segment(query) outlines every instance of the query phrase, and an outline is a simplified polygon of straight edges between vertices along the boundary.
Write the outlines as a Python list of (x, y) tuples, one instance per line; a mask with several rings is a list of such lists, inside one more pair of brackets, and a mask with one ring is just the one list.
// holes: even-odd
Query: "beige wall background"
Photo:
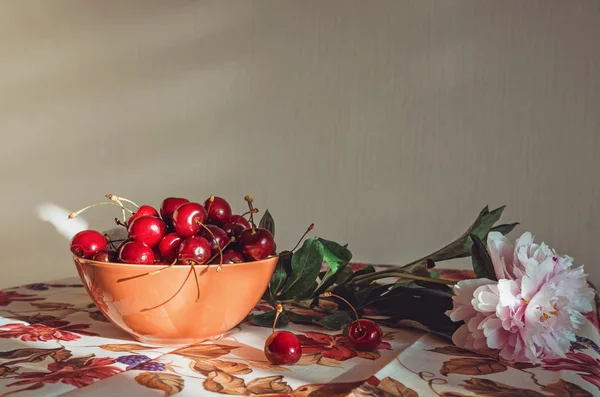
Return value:
[[(310, 222), (316, 222), (315, 234), (349, 244), (358, 262), (403, 263), (435, 250), (463, 232), (482, 207), (508, 204), (504, 219), (523, 223), (512, 235), (527, 230), (586, 266), (594, 282), (600, 284), (597, 249), (600, 239), (600, 7), (597, 1), (227, 1), (62, 1), (21, 1), (0, 1), (0, 84), (1, 232), (0, 287), (76, 275), (65, 238), (36, 212), (41, 203), (52, 203), (70, 211), (99, 200), (110, 191), (142, 203), (158, 205), (163, 197), (173, 195), (202, 200), (212, 193), (233, 199), (234, 209), (244, 210), (243, 196), (250, 193), (259, 207), (269, 209), (276, 219), (278, 247), (290, 248)], [(93, 228), (108, 228), (118, 212), (102, 207), (84, 217)]]

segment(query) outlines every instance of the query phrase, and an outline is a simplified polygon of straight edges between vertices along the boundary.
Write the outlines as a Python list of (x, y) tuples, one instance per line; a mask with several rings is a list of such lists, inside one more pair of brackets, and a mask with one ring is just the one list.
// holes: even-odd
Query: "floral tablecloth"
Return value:
[[(163, 347), (140, 344), (108, 322), (93, 304), (78, 279), (64, 279), (54, 282), (33, 284), (0, 291), (0, 396), (107, 396), (112, 394), (120, 396), (202, 396), (206, 395), (315, 396), (510, 396), (527, 397), (550, 396), (600, 396), (600, 356), (597, 309), (591, 314), (566, 358), (544, 361), (537, 364), (516, 364), (454, 347), (448, 339), (414, 329), (384, 329), (384, 340), (376, 352), (365, 353), (354, 350), (340, 332), (329, 332), (321, 328), (291, 324), (287, 327), (300, 338), (304, 354), (298, 365), (282, 367), (270, 365), (261, 349), (271, 329), (253, 326), (247, 320), (219, 338), (189, 346)], [(446, 279), (470, 276), (464, 272), (440, 271)], [(258, 304), (256, 311), (273, 310), (264, 304)]]

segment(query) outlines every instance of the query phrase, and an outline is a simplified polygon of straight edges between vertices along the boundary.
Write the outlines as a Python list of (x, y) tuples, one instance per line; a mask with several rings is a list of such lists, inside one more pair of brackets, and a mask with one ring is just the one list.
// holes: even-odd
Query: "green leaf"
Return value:
[(500, 207), (491, 211), (490, 212), (487, 206), (479, 213), (477, 218), (464, 234), (456, 240), (430, 255), (427, 256), (415, 262), (416, 263), (429, 259), (435, 262), (438, 262), (453, 259), (467, 257), (471, 255), (471, 250), (472, 242), (469, 237), (472, 233), (481, 239), (485, 238), (495, 223), (498, 221), (502, 214), (505, 206)]
[(339, 311), (324, 317), (318, 321), (318, 323), (328, 329), (333, 330), (339, 330), (343, 328), (345, 324), (352, 321), (353, 318), (349, 312)]
[(266, 210), (259, 223), (259, 227), (267, 229), (274, 237), (275, 235), (275, 223), (273, 218), (268, 210)]
[(440, 274), (437, 272), (431, 271), (433, 272), (429, 272), (429, 277), (438, 279), (440, 278)]
[(346, 266), (338, 271), (336, 275), (335, 284), (340, 284), (346, 281), (349, 277), (353, 275), (354, 273), (352, 269)]
[(486, 248), (481, 240), (477, 235), (471, 234), (470, 237), (473, 243), (472, 248), (472, 261), (475, 274), (478, 278), (484, 278), (492, 280), (497, 281), (492, 261)]
[(509, 233), (518, 225), (519, 225), (519, 222), (515, 222), (515, 223), (499, 225), (491, 228), (490, 231), (499, 232), (505, 235)]
[(281, 289), (285, 283), (287, 279), (288, 275), (285, 270), (283, 265), (278, 262), (275, 269), (270, 282), (269, 287), (272, 296), (275, 297)]
[(340, 270), (345, 268), (352, 258), (351, 252), (346, 248), (332, 241), (331, 241), (320, 238), (317, 240), (322, 244), (324, 255), (323, 259), (329, 268), (312, 296), (315, 297), (321, 294), (335, 282), (336, 276)]
[(291, 274), (281, 295), (282, 300), (293, 299), (301, 294), (305, 293), (313, 284), (317, 278), (323, 261), (324, 253), (323, 245), (315, 236), (304, 241), (303, 246), (292, 255), (291, 266)]
[(315, 316), (298, 314), (293, 312), (294, 311), (285, 311), (286, 315), (289, 320), (290, 321), (294, 323), (300, 324), (313, 325), (319, 320), (319, 317)]
[(269, 290), (273, 299), (277, 297), (279, 292), (281, 292), (283, 288), (290, 276), (292, 272), (291, 267), (292, 255), (293, 255), (291, 251), (282, 251), (279, 255), (279, 259), (269, 285)]
[(368, 265), (362, 269), (358, 270), (351, 275), (346, 281), (349, 282), (351, 281), (358, 276), (366, 275), (367, 274), (373, 273), (375, 272), (375, 268), (372, 265)]
[[(276, 314), (276, 309), (268, 312), (252, 315), (251, 321), (254, 325), (271, 328), (274, 322)], [(278, 317), (276, 328), (281, 327), (285, 327), (289, 321), (284, 312)]]
[(331, 263), (337, 263), (350, 262), (352, 258), (352, 253), (344, 246), (342, 246), (335, 242), (321, 238), (317, 238), (323, 246), (324, 250), (324, 261)]

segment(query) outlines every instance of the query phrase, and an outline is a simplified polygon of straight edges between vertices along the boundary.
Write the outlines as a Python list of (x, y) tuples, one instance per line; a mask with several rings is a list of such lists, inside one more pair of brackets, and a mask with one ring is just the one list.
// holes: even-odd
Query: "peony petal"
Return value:
[(512, 274), (513, 262), (512, 258), (514, 249), (510, 241), (500, 232), (489, 232), (487, 240), (487, 246), (497, 279), (511, 278)]

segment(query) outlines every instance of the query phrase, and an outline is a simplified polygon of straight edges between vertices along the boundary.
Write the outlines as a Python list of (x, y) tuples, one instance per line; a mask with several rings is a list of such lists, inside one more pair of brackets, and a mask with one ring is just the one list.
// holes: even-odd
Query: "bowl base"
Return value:
[(144, 336), (134, 336), (135, 339), (140, 342), (146, 344), (158, 346), (186, 346), (218, 339), (222, 334), (211, 337), (201, 338), (190, 338), (172, 339), (156, 338)]

